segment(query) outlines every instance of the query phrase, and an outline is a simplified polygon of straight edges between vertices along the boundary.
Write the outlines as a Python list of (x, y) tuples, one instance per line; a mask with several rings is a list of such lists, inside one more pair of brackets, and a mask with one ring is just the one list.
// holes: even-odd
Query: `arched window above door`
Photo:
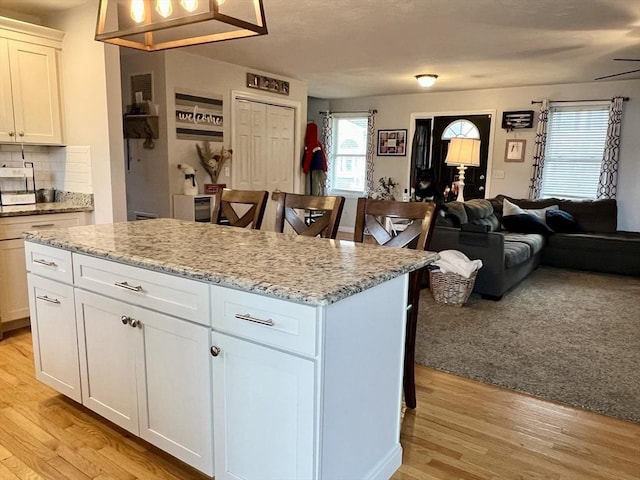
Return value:
[(459, 137), (475, 139), (480, 139), (479, 129), (471, 121), (463, 119), (459, 119), (461, 120), (456, 120), (450, 123), (444, 130), (441, 137), (442, 140), (449, 140), (455, 137)]

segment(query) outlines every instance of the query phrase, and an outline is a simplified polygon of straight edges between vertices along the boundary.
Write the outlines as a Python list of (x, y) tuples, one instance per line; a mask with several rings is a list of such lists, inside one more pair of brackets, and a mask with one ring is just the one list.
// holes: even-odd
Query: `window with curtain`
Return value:
[(331, 119), (332, 125), (332, 133), (329, 170), (331, 193), (339, 193), (357, 195), (364, 195), (366, 189), (368, 130), (368, 116), (340, 116), (336, 115)]
[(544, 168), (542, 178), (541, 197), (557, 197), (571, 199), (596, 199), (602, 161), (606, 142), (609, 114), (609, 104), (592, 104), (587, 106), (563, 106), (551, 107), (549, 111)]

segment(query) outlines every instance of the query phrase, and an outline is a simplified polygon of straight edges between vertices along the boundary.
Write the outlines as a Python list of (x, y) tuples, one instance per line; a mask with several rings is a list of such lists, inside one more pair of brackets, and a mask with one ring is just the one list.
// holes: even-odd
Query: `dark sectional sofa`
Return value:
[[(640, 233), (617, 231), (617, 205), (615, 200), (574, 201), (551, 198), (536, 200), (515, 199), (500, 195), (494, 198), (448, 203), (445, 216), (438, 218), (429, 249), (436, 251), (451, 249), (461, 251), (471, 259), (481, 259), (483, 263), (475, 282), (474, 291), (486, 298), (499, 299), (511, 288), (525, 278), (540, 264), (566, 268), (640, 276)], [(563, 231), (557, 232), (534, 230), (538, 233), (524, 231), (514, 232), (505, 230), (502, 224), (504, 198), (524, 210), (538, 210), (550, 207), (566, 212), (565, 216), (571, 220), (571, 228), (563, 225)]]

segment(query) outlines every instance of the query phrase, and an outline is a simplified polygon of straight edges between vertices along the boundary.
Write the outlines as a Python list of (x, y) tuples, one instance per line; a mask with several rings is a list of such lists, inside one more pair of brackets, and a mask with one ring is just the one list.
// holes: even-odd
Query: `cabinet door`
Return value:
[(134, 434), (138, 435), (138, 422), (136, 353), (140, 348), (141, 335), (139, 329), (132, 328), (129, 323), (123, 323), (121, 317), (135, 317), (135, 308), (130, 305), (75, 288), (75, 299), (79, 344), (80, 366), (83, 404), (97, 413)]
[(0, 142), (15, 142), (15, 124), (14, 120), (10, 70), (9, 65), (8, 40), (0, 37)]
[(209, 475), (213, 475), (213, 445), (211, 367), (209, 358), (210, 328), (194, 324), (144, 309), (138, 308), (134, 317), (144, 337), (138, 362), (143, 366), (144, 374), (138, 378), (139, 416), (141, 437), (185, 462)]
[(40, 277), (29, 274), (28, 283), (30, 292), (32, 337), (34, 349), (35, 370), (36, 378), (54, 389), (78, 402), (82, 402), (80, 375), (78, 360), (78, 347), (73, 294), (73, 287)]
[(220, 350), (218, 355), (212, 358), (214, 375), (215, 475), (216, 480), (239, 479), (251, 479), (298, 480), (316, 478), (313, 456), (315, 440), (314, 417), (316, 375), (314, 362), (213, 331), (212, 344)]
[(29, 302), (27, 286), (27, 278), (24, 248), (24, 241), (20, 239), (0, 241), (0, 315), (2, 322), (6, 322), (19, 319), (24, 318), (29, 316)]
[(56, 52), (54, 48), (17, 41), (10, 40), (8, 44), (9, 50), (9, 65), (15, 124), (17, 134), (14, 138), (18, 141), (23, 141), (27, 143), (62, 144), (58, 70)]

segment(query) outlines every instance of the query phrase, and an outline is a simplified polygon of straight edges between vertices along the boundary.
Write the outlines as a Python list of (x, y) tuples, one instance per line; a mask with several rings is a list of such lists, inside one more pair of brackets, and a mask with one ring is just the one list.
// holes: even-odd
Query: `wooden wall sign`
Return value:
[(517, 111), (503, 112), (502, 123), (502, 128), (509, 130), (518, 129), (528, 128), (532, 128), (533, 124), (533, 120), (534, 110), (528, 110), (526, 111)]
[(247, 73), (247, 87), (262, 90), (289, 96), (290, 83), (287, 81), (276, 79), (252, 73)]

